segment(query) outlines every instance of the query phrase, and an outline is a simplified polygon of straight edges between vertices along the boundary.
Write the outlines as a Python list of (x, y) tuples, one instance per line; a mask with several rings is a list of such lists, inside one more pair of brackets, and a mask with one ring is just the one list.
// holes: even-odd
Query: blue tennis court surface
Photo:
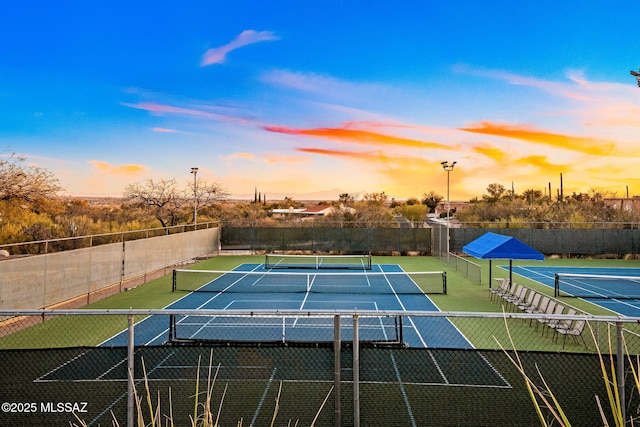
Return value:
[[(399, 326), (395, 312), (438, 311), (433, 301), (402, 273), (398, 265), (376, 265), (376, 278), (368, 282), (354, 281), (346, 286), (356, 287), (351, 294), (341, 287), (332, 293), (311, 289), (315, 286), (333, 286), (330, 281), (320, 284), (314, 280), (307, 291), (300, 291), (296, 283), (293, 292), (263, 290), (272, 284), (249, 276), (250, 281), (225, 278), (221, 286), (225, 292), (210, 291), (189, 292), (166, 309), (229, 311), (229, 315), (181, 317), (175, 325), (189, 338), (221, 341), (225, 344), (216, 347), (216, 362), (222, 370), (221, 376), (265, 381), (265, 391), (273, 381), (298, 382), (313, 378), (313, 382), (330, 381), (333, 371), (315, 367), (314, 360), (297, 359), (293, 370), (286, 365), (292, 358), (286, 353), (268, 353), (274, 350), (324, 350), (313, 343), (333, 341), (335, 319), (332, 315), (324, 318), (305, 315), (304, 310), (357, 310), (380, 311), (380, 316), (361, 316), (358, 328), (360, 341), (387, 341), (401, 330), (401, 342), (410, 349), (393, 346), (387, 348), (366, 349), (360, 354), (376, 366), (362, 367), (360, 381), (376, 383), (399, 383), (408, 413), (413, 416), (411, 402), (406, 396), (405, 382), (414, 390), (417, 385), (455, 386), (504, 389), (512, 387), (505, 378), (481, 353), (465, 351), (474, 347), (447, 318), (403, 315)], [(144, 375), (154, 380), (171, 380), (176, 369), (195, 373), (199, 367), (185, 359), (184, 351), (201, 347), (197, 345), (177, 346), (166, 345), (170, 340), (171, 326), (170, 315), (150, 315), (133, 326), (136, 353), (150, 350), (151, 359), (145, 359), (147, 370)], [(103, 363), (96, 363), (91, 353), (112, 348), (89, 349), (83, 354), (58, 366), (39, 378), (37, 382), (80, 381), (121, 381), (127, 378), (127, 361), (121, 350)], [(235, 308), (244, 312), (251, 309), (302, 311), (299, 316), (251, 318), (234, 315)], [(352, 339), (353, 318), (341, 315), (341, 341), (346, 342)], [(104, 342), (101, 347), (126, 347), (128, 339), (127, 330)], [(311, 343), (298, 346), (261, 346), (262, 342), (276, 342), (286, 335), (287, 342)], [(238, 349), (254, 351), (259, 358), (240, 359)], [(265, 266), (244, 264), (240, 271), (262, 271)], [(126, 397), (124, 393), (105, 409), (104, 414)], [(260, 412), (262, 403), (255, 408), (256, 415)], [(142, 373), (138, 373), (137, 381), (142, 382)], [(344, 371), (348, 374), (350, 369), (346, 365)], [(326, 380), (322, 372), (330, 374)], [(97, 418), (87, 425), (95, 425)], [(238, 291), (229, 290), (237, 285)]]
[[(400, 274), (403, 270), (397, 265), (374, 265), (375, 279), (367, 277), (367, 282), (356, 281), (355, 276), (364, 272), (355, 272), (353, 284), (331, 284), (331, 279), (313, 275), (319, 271), (311, 269), (307, 272), (315, 278), (313, 286), (329, 286), (325, 290), (301, 292), (297, 284), (293, 284), (288, 293), (286, 286), (280, 284), (275, 292), (269, 281), (270, 270), (266, 270), (263, 264), (242, 264), (234, 272), (265, 272), (264, 276), (252, 276), (244, 281), (226, 278), (222, 286), (215, 285), (225, 291), (205, 291), (191, 292), (166, 308), (192, 310), (227, 310), (232, 314), (233, 310), (348, 310), (371, 311), (438, 311), (437, 307), (426, 294), (422, 293), (408, 275)], [(190, 316), (173, 321), (181, 337), (218, 341), (259, 342), (269, 341), (324, 342), (333, 340), (334, 318), (306, 318), (302, 315), (298, 317), (250, 319), (235, 317)], [(373, 318), (362, 318), (359, 329), (361, 341), (391, 341), (400, 333), (403, 343), (410, 347), (425, 348), (429, 347), (472, 348), (471, 344), (453, 324), (444, 318), (434, 318), (402, 316), (400, 326), (397, 317), (380, 316)], [(154, 315), (147, 318), (137, 324), (135, 330), (136, 345), (160, 345), (169, 341), (170, 317)], [(103, 344), (108, 346), (126, 344), (126, 333), (122, 332)], [(350, 341), (352, 330), (350, 320), (345, 318), (343, 340)], [(350, 272), (340, 271), (339, 281), (349, 279)], [(315, 281), (324, 281), (327, 285), (316, 285)], [(378, 273), (397, 273), (382, 275)]]
[[(512, 272), (516, 274), (538, 282), (549, 287), (554, 290), (555, 278), (556, 273), (565, 274), (585, 274), (599, 276), (617, 276), (640, 277), (640, 268), (574, 267), (543, 266), (513, 266)], [(605, 288), (603, 284), (599, 283), (591, 283), (587, 280), (581, 280), (580, 285), (582, 293), (592, 292), (594, 295), (601, 294), (605, 296), (601, 297), (589, 297), (584, 299), (592, 303), (624, 316), (640, 316), (640, 295), (637, 299), (631, 294), (622, 295), (625, 291), (616, 291), (613, 287), (610, 289)], [(635, 293), (640, 294), (640, 282)], [(508, 270), (509, 266), (501, 266), (500, 268)], [(615, 292), (622, 292), (617, 298)]]

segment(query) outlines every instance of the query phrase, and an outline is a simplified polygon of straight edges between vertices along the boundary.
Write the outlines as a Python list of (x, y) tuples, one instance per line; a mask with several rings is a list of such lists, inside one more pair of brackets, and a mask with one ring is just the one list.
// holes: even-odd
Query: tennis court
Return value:
[[(239, 318), (232, 315), (234, 310), (275, 310), (307, 312), (315, 310), (358, 311), (378, 311), (382, 314), (375, 318), (362, 318), (360, 340), (364, 342), (390, 343), (395, 342), (411, 348), (445, 347), (450, 348), (472, 348), (471, 344), (453, 324), (444, 318), (428, 319), (394, 315), (389, 317), (385, 312), (422, 311), (439, 311), (423, 289), (427, 287), (434, 292), (444, 293), (442, 272), (404, 272), (399, 265), (374, 265), (368, 270), (337, 268), (333, 266), (320, 270), (313, 266), (295, 266), (295, 272), (283, 272), (279, 269), (268, 268), (263, 264), (243, 264), (228, 272), (182, 270), (178, 272), (177, 291), (186, 290), (185, 295), (167, 308), (181, 310), (229, 310), (230, 316), (184, 316), (172, 319), (167, 316), (150, 316), (136, 326), (135, 346), (162, 345), (174, 341), (252, 343), (333, 342), (334, 318), (274, 317)], [(103, 343), (105, 346), (126, 345), (126, 331)], [(344, 327), (343, 340), (351, 340), (352, 326), (347, 319), (343, 319)]]
[[(581, 298), (618, 314), (628, 316), (640, 316), (640, 269), (636, 268), (604, 267), (573, 267), (551, 266), (513, 266), (512, 272), (557, 290), (560, 296)], [(502, 269), (508, 270), (509, 266), (501, 266)]]
[[(406, 408), (407, 425), (416, 425), (414, 408), (403, 384), (410, 384), (414, 393), (418, 393), (417, 386), (448, 386), (498, 390), (511, 388), (510, 382), (480, 353), (464, 351), (474, 347), (447, 318), (392, 315), (388, 312), (438, 311), (437, 307), (418, 285), (411, 273), (405, 272), (397, 265), (374, 265), (366, 272), (356, 269), (303, 267), (297, 266), (295, 274), (287, 275), (261, 264), (243, 264), (231, 272), (220, 273), (214, 280), (198, 279), (197, 291), (182, 292), (186, 294), (168, 307), (177, 311), (193, 310), (193, 315), (150, 315), (134, 326), (136, 353), (145, 354), (146, 374), (137, 367), (135, 378), (139, 383), (145, 375), (149, 380), (168, 381), (187, 372), (190, 379), (198, 369), (196, 357), (186, 357), (198, 349), (213, 348), (216, 363), (221, 363), (220, 379), (234, 381), (250, 379), (264, 386), (251, 392), (258, 396), (269, 394), (278, 381), (301, 385), (300, 378), (311, 379), (320, 387), (328, 387), (332, 382), (334, 317), (305, 316), (303, 311), (324, 310), (381, 312), (379, 316), (362, 316), (359, 325), (359, 343), (372, 343), (371, 349), (361, 354), (361, 364), (376, 368), (363, 370), (359, 380), (371, 387), (400, 387), (403, 398), (396, 403)], [(126, 355), (116, 351), (109, 357), (97, 357), (93, 354), (126, 346), (128, 332), (124, 331), (101, 344), (101, 348), (90, 349), (36, 378), (35, 383), (48, 384), (80, 381), (85, 384), (119, 381), (127, 378)], [(233, 310), (249, 310), (299, 310), (301, 315), (288, 317), (235, 316)], [(340, 317), (341, 338), (345, 344), (353, 338), (353, 321), (351, 316)], [(125, 394), (112, 400), (88, 425), (94, 425), (125, 400)], [(344, 349), (343, 380), (350, 381), (350, 347)], [(205, 273), (183, 272), (188, 277), (178, 278), (177, 289), (193, 282), (190, 275), (201, 276)], [(223, 315), (211, 316), (197, 315), (200, 310), (222, 311)], [(264, 416), (260, 410), (262, 399), (256, 399), (253, 417)], [(440, 279), (428, 278), (436, 290)], [(292, 367), (291, 355), (299, 353)], [(461, 369), (465, 365), (474, 369)]]

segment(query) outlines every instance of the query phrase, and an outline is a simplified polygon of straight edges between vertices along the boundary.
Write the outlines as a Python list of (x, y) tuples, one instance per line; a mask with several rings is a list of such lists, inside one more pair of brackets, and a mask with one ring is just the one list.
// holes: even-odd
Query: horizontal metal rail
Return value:
[(365, 317), (396, 316), (410, 316), (440, 318), (444, 317), (453, 318), (493, 318), (516, 319), (551, 319), (584, 320), (595, 322), (626, 323), (640, 323), (640, 317), (612, 316), (601, 316), (581, 314), (570, 315), (560, 314), (540, 314), (518, 313), (484, 312), (425, 311), (381, 310), (365, 310), (361, 311), (345, 310), (236, 310), (229, 309), (225, 310), (196, 309), (44, 309), (40, 310), (0, 310), (0, 316), (5, 317), (28, 316), (69, 316), (92, 315), (140, 316), (159, 315), (215, 316), (268, 317), (313, 317), (356, 316)]

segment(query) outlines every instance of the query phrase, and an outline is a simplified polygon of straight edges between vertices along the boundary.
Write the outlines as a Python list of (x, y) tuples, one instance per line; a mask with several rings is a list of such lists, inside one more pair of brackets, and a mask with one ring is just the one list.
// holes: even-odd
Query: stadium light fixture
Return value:
[(450, 173), (454, 168), (457, 162), (453, 160), (452, 164), (447, 161), (443, 161), (441, 164), (443, 168), (447, 173), (447, 212), (446, 216), (447, 226), (447, 243), (446, 247), (447, 251), (447, 257), (449, 256), (450, 248)]
[(633, 70), (631, 70), (630, 73), (631, 75), (636, 77), (637, 83), (640, 88), (640, 73), (637, 72)]
[(194, 200), (193, 204), (194, 208), (193, 217), (194, 230), (197, 223), (197, 173), (199, 168), (197, 167), (192, 167), (191, 170), (192, 175), (193, 173), (194, 179), (194, 184), (193, 188), (194, 194)]

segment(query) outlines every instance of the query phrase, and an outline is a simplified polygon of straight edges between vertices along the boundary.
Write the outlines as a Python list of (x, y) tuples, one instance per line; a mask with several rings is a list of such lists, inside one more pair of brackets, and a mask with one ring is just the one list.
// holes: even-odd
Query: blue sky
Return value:
[(528, 189), (557, 192), (562, 174), (565, 193), (598, 191), (619, 196), (640, 194), (640, 176), (636, 171), (640, 154), (640, 89), (628, 71), (640, 67), (640, 38), (634, 34), (640, 4), (631, 1), (574, 3), (558, 1), (422, 1), (390, 2), (353, 0), (346, 2), (290, 1), (221, 3), (212, 1), (62, 2), (29, 1), (4, 5), (0, 25), (0, 155), (23, 154), (29, 162), (54, 172), (67, 193), (120, 195), (128, 183), (174, 178), (188, 186), (191, 167), (199, 167), (198, 178), (219, 183), (234, 196), (253, 197), (255, 187), (270, 198), (337, 198), (340, 193), (384, 192), (395, 198), (420, 197), (429, 190), (446, 195), (446, 174), (439, 165), (442, 160), (458, 161), (451, 175), (451, 199), (463, 200), (483, 194), (490, 183), (499, 183), (520, 193)]

